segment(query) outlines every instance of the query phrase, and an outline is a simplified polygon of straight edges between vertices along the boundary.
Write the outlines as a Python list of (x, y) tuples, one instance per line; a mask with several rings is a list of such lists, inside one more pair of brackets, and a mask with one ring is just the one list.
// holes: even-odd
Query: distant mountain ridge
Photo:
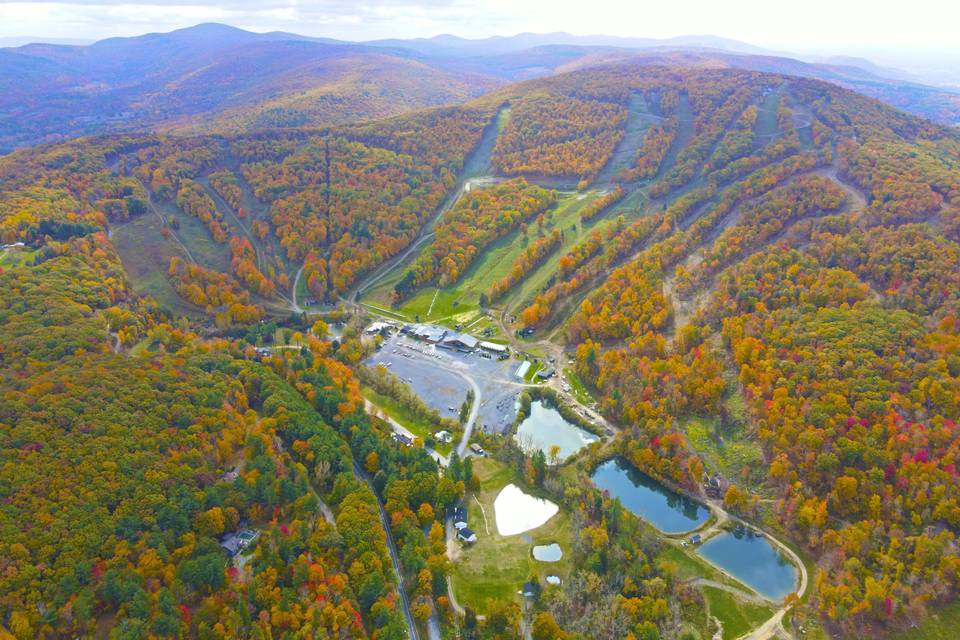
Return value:
[(709, 35), (691, 35), (665, 39), (525, 33), (472, 40), (450, 35), (405, 40), (395, 39), (354, 42), (282, 32), (256, 33), (223, 24), (207, 23), (171, 32), (102, 40), (91, 44), (33, 44), (0, 49), (0, 154), (20, 146), (102, 132), (162, 129), (228, 131), (289, 126), (320, 126), (388, 116), (416, 109), (461, 102), (506, 83), (594, 65), (628, 61), (638, 64), (717, 65), (811, 77), (838, 83), (944, 124), (960, 123), (960, 94), (911, 82), (910, 75), (856, 58), (836, 57), (815, 63), (805, 62), (738, 41)]

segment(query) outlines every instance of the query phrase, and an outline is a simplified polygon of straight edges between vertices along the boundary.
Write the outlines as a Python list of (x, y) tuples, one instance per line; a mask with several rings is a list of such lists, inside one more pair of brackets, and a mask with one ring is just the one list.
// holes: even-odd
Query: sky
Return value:
[(194, 0), (145, 0), (137, 3), (119, 0), (71, 0), (55, 2), (0, 2), (0, 38), (82, 39), (87, 40), (171, 30), (203, 22), (221, 22), (254, 31), (286, 30), (302, 34), (352, 40), (423, 37), (446, 33), (472, 38), (528, 32), (565, 31), (580, 35), (608, 35), (658, 38), (692, 34), (720, 35), (783, 52), (867, 55), (882, 59), (886, 55), (960, 59), (960, 37), (956, 36), (960, 17), (960, 3), (956, 0), (779, 0), (670, 0), (664, 3), (647, 0), (273, 0), (244, 0), (205, 2)]

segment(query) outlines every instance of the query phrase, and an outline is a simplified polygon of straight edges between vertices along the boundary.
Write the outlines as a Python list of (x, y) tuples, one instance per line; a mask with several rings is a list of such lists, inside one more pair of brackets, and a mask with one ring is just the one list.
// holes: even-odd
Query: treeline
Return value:
[(563, 243), (563, 230), (554, 228), (549, 234), (538, 237), (515, 259), (507, 275), (493, 283), (486, 297), (490, 301), (495, 301), (506, 292), (550, 257)]
[(624, 198), (626, 194), (622, 187), (618, 185), (611, 191), (602, 195), (589, 203), (580, 213), (580, 217), (582, 221), (589, 221), (615, 204)]
[(596, 175), (603, 166), (624, 134), (627, 111), (622, 104), (551, 94), (533, 93), (511, 102), (510, 118), (503, 132), (498, 136), (493, 155), (493, 163), (499, 172), (506, 175), (542, 175), (589, 179)]
[(198, 264), (186, 261), (174, 255), (170, 260), (168, 274), (179, 295), (188, 302), (205, 310), (207, 314), (215, 317), (219, 326), (227, 326), (237, 323), (246, 323), (258, 320), (262, 317), (262, 310), (251, 302), (249, 293), (241, 287), (239, 283), (229, 275), (210, 270)]

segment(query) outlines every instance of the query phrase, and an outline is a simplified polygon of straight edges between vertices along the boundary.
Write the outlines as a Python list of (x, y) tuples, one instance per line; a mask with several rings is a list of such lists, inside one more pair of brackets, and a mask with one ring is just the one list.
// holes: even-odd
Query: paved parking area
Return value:
[(395, 375), (410, 386), (428, 405), (435, 408), (443, 415), (456, 416), (470, 388), (475, 384), (480, 398), (478, 419), (475, 428), (484, 431), (502, 433), (509, 429), (516, 415), (516, 400), (524, 385), (513, 375), (520, 363), (512, 359), (502, 361), (483, 357), (478, 353), (462, 353), (415, 340), (403, 335), (397, 334), (385, 340), (381, 349), (367, 360), (367, 365), (383, 364)]

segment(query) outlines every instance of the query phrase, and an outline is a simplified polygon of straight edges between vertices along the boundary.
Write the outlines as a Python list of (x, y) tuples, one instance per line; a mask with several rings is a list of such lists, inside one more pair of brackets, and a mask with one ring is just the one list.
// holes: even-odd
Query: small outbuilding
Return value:
[(241, 531), (229, 533), (220, 537), (220, 544), (232, 558), (253, 544), (259, 537), (259, 532), (250, 529), (246, 529)]
[(402, 433), (395, 433), (391, 435), (395, 441), (407, 447), (412, 446), (414, 440), (409, 436)]

